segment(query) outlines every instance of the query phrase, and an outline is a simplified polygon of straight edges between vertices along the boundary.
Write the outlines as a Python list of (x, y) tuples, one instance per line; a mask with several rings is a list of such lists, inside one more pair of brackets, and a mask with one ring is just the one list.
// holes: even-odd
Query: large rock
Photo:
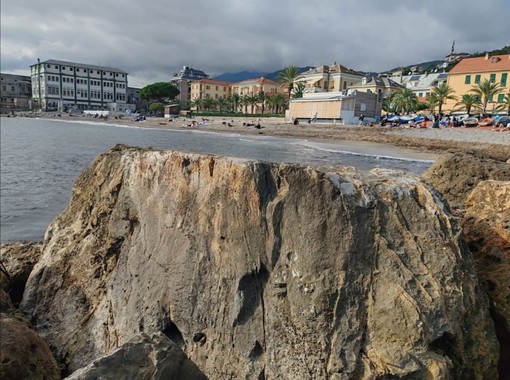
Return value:
[(472, 379), (495, 378), (499, 350), (485, 295), (478, 282), (470, 256), (459, 238), (461, 232), (442, 203), (419, 178), (394, 171), (375, 170), (367, 173), (345, 168), (311, 168), (187, 154), (116, 147), (98, 158), (76, 181), (70, 206), (48, 227), (41, 259), (29, 279), (21, 307), (73, 371), (102, 355), (108, 354), (138, 334), (161, 331), (178, 344), (210, 379), (245, 378), (369, 379), (387, 376), (412, 376), (417, 379), (467, 378)]
[(57, 380), (61, 378), (60, 374), (60, 370), (49, 348), (43, 340), (30, 326), (24, 319), (0, 313), (0, 379), (7, 379)]
[(506, 181), (510, 180), (510, 164), (495, 160), (479, 152), (452, 151), (446, 154), (441, 155), (431, 167), (423, 174), (423, 178), (439, 191), (452, 207), (457, 208), (464, 209), (467, 197), (480, 181), (489, 180)]
[(65, 380), (84, 380), (107, 379), (137, 380), (141, 379), (160, 380), (177, 380), (181, 379), (192, 380), (206, 380), (206, 376), (190, 361), (179, 347), (163, 334), (159, 332), (150, 337), (143, 333), (126, 343), (109, 355), (96, 360), (87, 366), (78, 370)]
[(462, 221), (463, 230), (467, 241), (474, 255), (479, 276), (488, 292), (491, 303), (493, 317), (496, 323), (497, 333), (501, 346), (500, 376), (510, 374), (510, 329), (510, 181), (482, 181), (470, 194), (466, 201), (466, 212)]
[(35, 264), (39, 259), (42, 253), (42, 244), (34, 242), (17, 242), (13, 243), (5, 243), (0, 245), (0, 288), (8, 293), (14, 305), (18, 305), (22, 297), (26, 282)]

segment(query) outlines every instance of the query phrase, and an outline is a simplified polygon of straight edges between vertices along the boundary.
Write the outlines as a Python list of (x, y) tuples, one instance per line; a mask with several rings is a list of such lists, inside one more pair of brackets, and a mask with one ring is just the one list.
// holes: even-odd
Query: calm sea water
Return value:
[(372, 148), (366, 145), (317, 143), (305, 140), (271, 137), (262, 135), (250, 136), (235, 134), (224, 134), (185, 130), (162, 130), (22, 118), (0, 118), (0, 162), (1, 166), (0, 191), (0, 242), (26, 240), (41, 241), (48, 225), (66, 206), (70, 198), (72, 185), (78, 176), (96, 156), (118, 143), (136, 146), (151, 146), (155, 148), (178, 150), (254, 159), (275, 162), (356, 166), (362, 169), (369, 169), (377, 167), (399, 169), (420, 175), (430, 165), (432, 161), (390, 158), (394, 152), (378, 149), (376, 156)]

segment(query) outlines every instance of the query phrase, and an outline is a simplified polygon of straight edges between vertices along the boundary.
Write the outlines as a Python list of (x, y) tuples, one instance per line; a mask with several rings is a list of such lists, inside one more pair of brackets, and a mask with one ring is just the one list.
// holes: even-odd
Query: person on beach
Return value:
[(364, 116), (362, 113), (359, 118), (359, 122), (358, 125), (363, 125), (364, 117)]

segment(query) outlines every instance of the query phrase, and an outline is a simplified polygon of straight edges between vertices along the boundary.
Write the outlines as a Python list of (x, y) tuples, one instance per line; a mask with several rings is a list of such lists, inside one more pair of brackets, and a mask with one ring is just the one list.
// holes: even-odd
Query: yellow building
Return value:
[(191, 81), (190, 90), (190, 97), (191, 101), (198, 99), (203, 99), (208, 98), (216, 100), (222, 98), (227, 98), (231, 94), (232, 88), (232, 83), (231, 82), (215, 80), (211, 79), (203, 79), (199, 80)]
[(339, 64), (335, 63), (330, 66), (323, 65), (309, 70), (302, 73), (296, 78), (295, 83), (299, 82), (305, 84), (305, 92), (338, 92), (346, 90), (354, 85), (362, 82), (363, 75), (353, 70)]
[[(242, 97), (248, 95), (256, 95), (263, 91), (266, 96), (272, 96), (278, 94), (284, 94), (284, 91), (280, 84), (267, 78), (262, 77), (256, 78), (248, 79), (232, 84), (232, 93), (237, 94)], [(253, 109), (253, 113), (261, 113), (263, 108), (261, 102), (255, 104)], [(248, 107), (251, 112), (251, 106), (247, 107), (240, 107), (246, 112), (248, 112)]]
[(493, 99), (489, 99), (489, 103), (486, 112), (493, 112), (503, 101), (505, 94), (510, 93), (510, 80), (509, 76), (510, 70), (510, 55), (499, 55), (491, 56), (487, 55), (480, 57), (462, 59), (459, 63), (452, 68), (448, 74), (448, 79), (447, 84), (455, 93), (457, 100), (448, 100), (443, 106), (444, 112), (449, 112), (460, 109), (454, 105), (466, 94), (473, 94), (470, 90), (476, 85), (486, 80), (500, 84), (504, 90), (493, 97)]

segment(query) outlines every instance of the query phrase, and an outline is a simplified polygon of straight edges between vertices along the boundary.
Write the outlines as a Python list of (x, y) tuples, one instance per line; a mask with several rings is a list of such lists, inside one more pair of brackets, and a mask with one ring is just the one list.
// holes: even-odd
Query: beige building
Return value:
[(417, 97), (419, 102), (425, 102), (430, 94), (433, 88), (447, 82), (448, 74), (443, 72), (439, 73), (427, 73), (423, 74), (403, 75), (398, 76), (390, 77), (390, 79), (402, 86), (412, 91)]
[[(263, 91), (266, 96), (272, 96), (278, 94), (284, 94), (284, 90), (279, 83), (263, 77), (248, 79), (232, 84), (232, 93), (237, 94), (242, 97), (248, 95), (256, 95)], [(263, 108), (260, 102), (255, 105), (253, 109), (253, 113), (261, 113)], [(251, 112), (251, 106), (249, 107), (239, 107), (246, 111), (250, 109)]]
[(397, 91), (403, 88), (402, 86), (391, 79), (387, 77), (363, 77), (361, 82), (350, 86), (350, 90), (354, 90), (362, 92), (378, 94), (382, 98), (389, 97), (392, 93)]
[(296, 78), (295, 82), (303, 83), (305, 87), (304, 92), (339, 92), (347, 89), (354, 85), (362, 82), (363, 75), (353, 70), (339, 64), (335, 63), (330, 66), (323, 65), (309, 70), (302, 73)]
[[(490, 100), (486, 111), (492, 114), (498, 106), (503, 103), (505, 95), (510, 93), (510, 54), (490, 56), (487, 53), (486, 56), (463, 59), (449, 71), (447, 83), (453, 90), (458, 99), (459, 99), (465, 94), (472, 94), (471, 89), (476, 85), (486, 80), (499, 84), (504, 89)], [(447, 100), (443, 106), (444, 112), (449, 112), (460, 109), (454, 105), (459, 101), (457, 100)]]
[(23, 110), (29, 110), (31, 106), (31, 98), (32, 94), (31, 89), (31, 80), (30, 76), (26, 76), (9, 74), (0, 74), (1, 89), (0, 94), (1, 101), (0, 104), (0, 112), (5, 113)]
[(203, 79), (199, 80), (191, 81), (190, 86), (190, 97), (191, 101), (198, 99), (203, 99), (208, 98), (218, 100), (216, 99), (227, 98), (231, 94), (232, 88), (232, 82), (222, 81), (210, 79)]
[(305, 93), (302, 98), (292, 99), (289, 104), (288, 117), (292, 120), (297, 119), (301, 121), (315, 120), (320, 121), (336, 122), (346, 124), (358, 124), (360, 115), (363, 115), (366, 122), (374, 122), (379, 120), (382, 108), (382, 97), (375, 93), (370, 93), (352, 90), (349, 91), (321, 93)]

